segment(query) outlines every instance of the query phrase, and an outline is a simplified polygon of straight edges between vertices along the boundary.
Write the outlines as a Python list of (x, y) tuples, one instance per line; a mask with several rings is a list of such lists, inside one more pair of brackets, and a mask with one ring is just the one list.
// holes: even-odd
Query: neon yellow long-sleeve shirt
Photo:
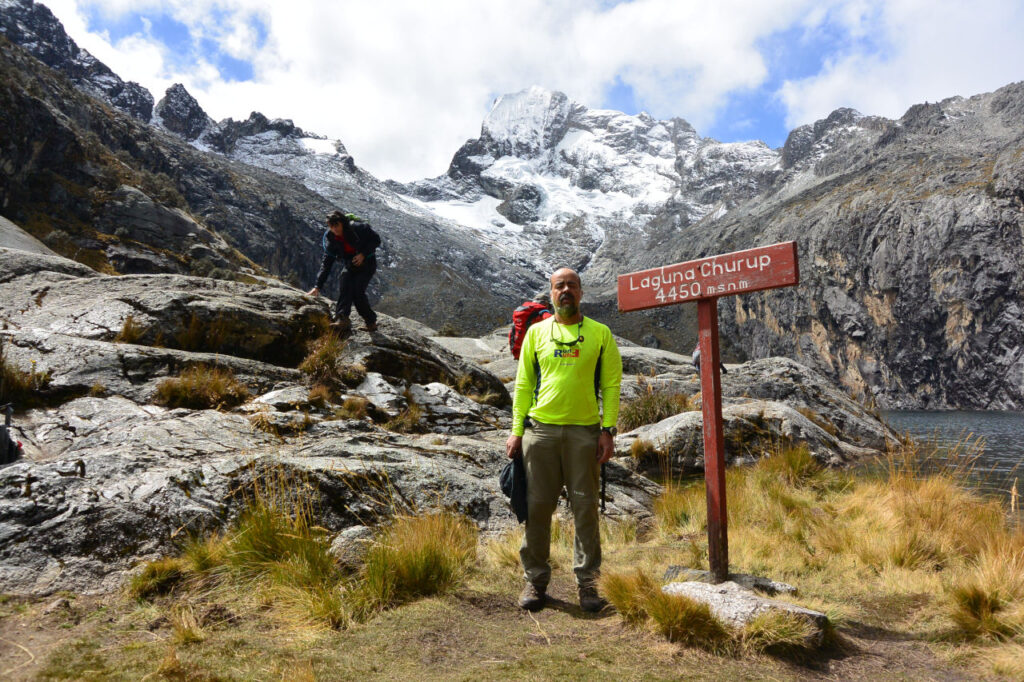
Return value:
[[(512, 434), (522, 436), (524, 432), (524, 418), (528, 416), (546, 424), (571, 425), (586, 425), (599, 423), (603, 426), (615, 426), (618, 416), (622, 366), (621, 356), (609, 327), (585, 316), (580, 324), (561, 325), (552, 317), (534, 324), (528, 329), (521, 350), (514, 392)], [(603, 410), (599, 411), (598, 392)]]

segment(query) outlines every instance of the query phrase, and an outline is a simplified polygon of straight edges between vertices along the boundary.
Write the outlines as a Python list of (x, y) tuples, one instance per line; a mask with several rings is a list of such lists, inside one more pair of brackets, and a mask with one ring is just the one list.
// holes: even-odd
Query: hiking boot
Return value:
[(599, 595), (595, 586), (591, 585), (585, 586), (580, 586), (578, 590), (579, 602), (581, 609), (586, 612), (594, 613), (601, 611), (608, 603)]
[(378, 325), (376, 321), (369, 323), (366, 324), (365, 329), (366, 332), (374, 332), (378, 329)]
[(544, 607), (546, 600), (546, 588), (540, 588), (528, 582), (519, 596), (519, 604), (520, 608), (530, 611), (538, 611)]
[(347, 318), (339, 317), (334, 320), (331, 324), (331, 326), (338, 334), (343, 335), (348, 333), (351, 331), (352, 325), (351, 321)]

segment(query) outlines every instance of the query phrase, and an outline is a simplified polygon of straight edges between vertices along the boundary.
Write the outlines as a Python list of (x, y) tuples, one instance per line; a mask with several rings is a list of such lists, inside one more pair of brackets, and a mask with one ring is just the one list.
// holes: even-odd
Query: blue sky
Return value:
[(633, 0), (627, 3), (602, 0), (348, 0), (51, 0), (47, 3), (77, 42), (125, 78), (143, 83), (159, 99), (170, 84), (182, 82), (212, 117), (243, 119), (252, 111), (294, 120), (299, 127), (343, 141), (358, 163), (380, 177), (407, 180), (442, 174), (459, 145), (477, 134), (496, 93), (514, 92), (535, 85), (562, 91), (584, 105), (686, 120), (702, 135), (725, 141), (761, 139), (774, 148), (782, 145), (792, 127), (822, 118), (839, 106), (896, 119), (914, 103), (989, 91), (1024, 78), (1024, 6), (1020, 0), (761, 0)]

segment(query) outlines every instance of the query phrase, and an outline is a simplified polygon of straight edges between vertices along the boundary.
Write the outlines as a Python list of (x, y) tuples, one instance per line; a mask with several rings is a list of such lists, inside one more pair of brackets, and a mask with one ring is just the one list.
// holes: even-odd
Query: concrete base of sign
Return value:
[(728, 625), (741, 628), (757, 615), (770, 610), (777, 610), (789, 613), (805, 619), (813, 626), (813, 633), (806, 645), (812, 648), (822, 647), (829, 620), (825, 614), (791, 604), (762, 597), (734, 582), (727, 581), (716, 585), (699, 582), (673, 582), (663, 586), (662, 591), (669, 594), (679, 594), (707, 604), (714, 615)]
[[(730, 573), (728, 579), (749, 590), (756, 590), (769, 595), (784, 594), (793, 594), (797, 593), (797, 588), (786, 583), (776, 581), (763, 577)], [(699, 582), (711, 584), (716, 584), (710, 571), (701, 570), (672, 565), (667, 568), (663, 578), (663, 583), (676, 582)]]

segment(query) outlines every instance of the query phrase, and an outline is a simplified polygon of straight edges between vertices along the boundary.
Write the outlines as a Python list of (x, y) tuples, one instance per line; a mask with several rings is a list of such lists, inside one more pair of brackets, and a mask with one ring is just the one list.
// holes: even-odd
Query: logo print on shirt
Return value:
[(555, 348), (553, 358), (578, 358), (580, 354), (579, 348), (565, 349), (559, 349)]

